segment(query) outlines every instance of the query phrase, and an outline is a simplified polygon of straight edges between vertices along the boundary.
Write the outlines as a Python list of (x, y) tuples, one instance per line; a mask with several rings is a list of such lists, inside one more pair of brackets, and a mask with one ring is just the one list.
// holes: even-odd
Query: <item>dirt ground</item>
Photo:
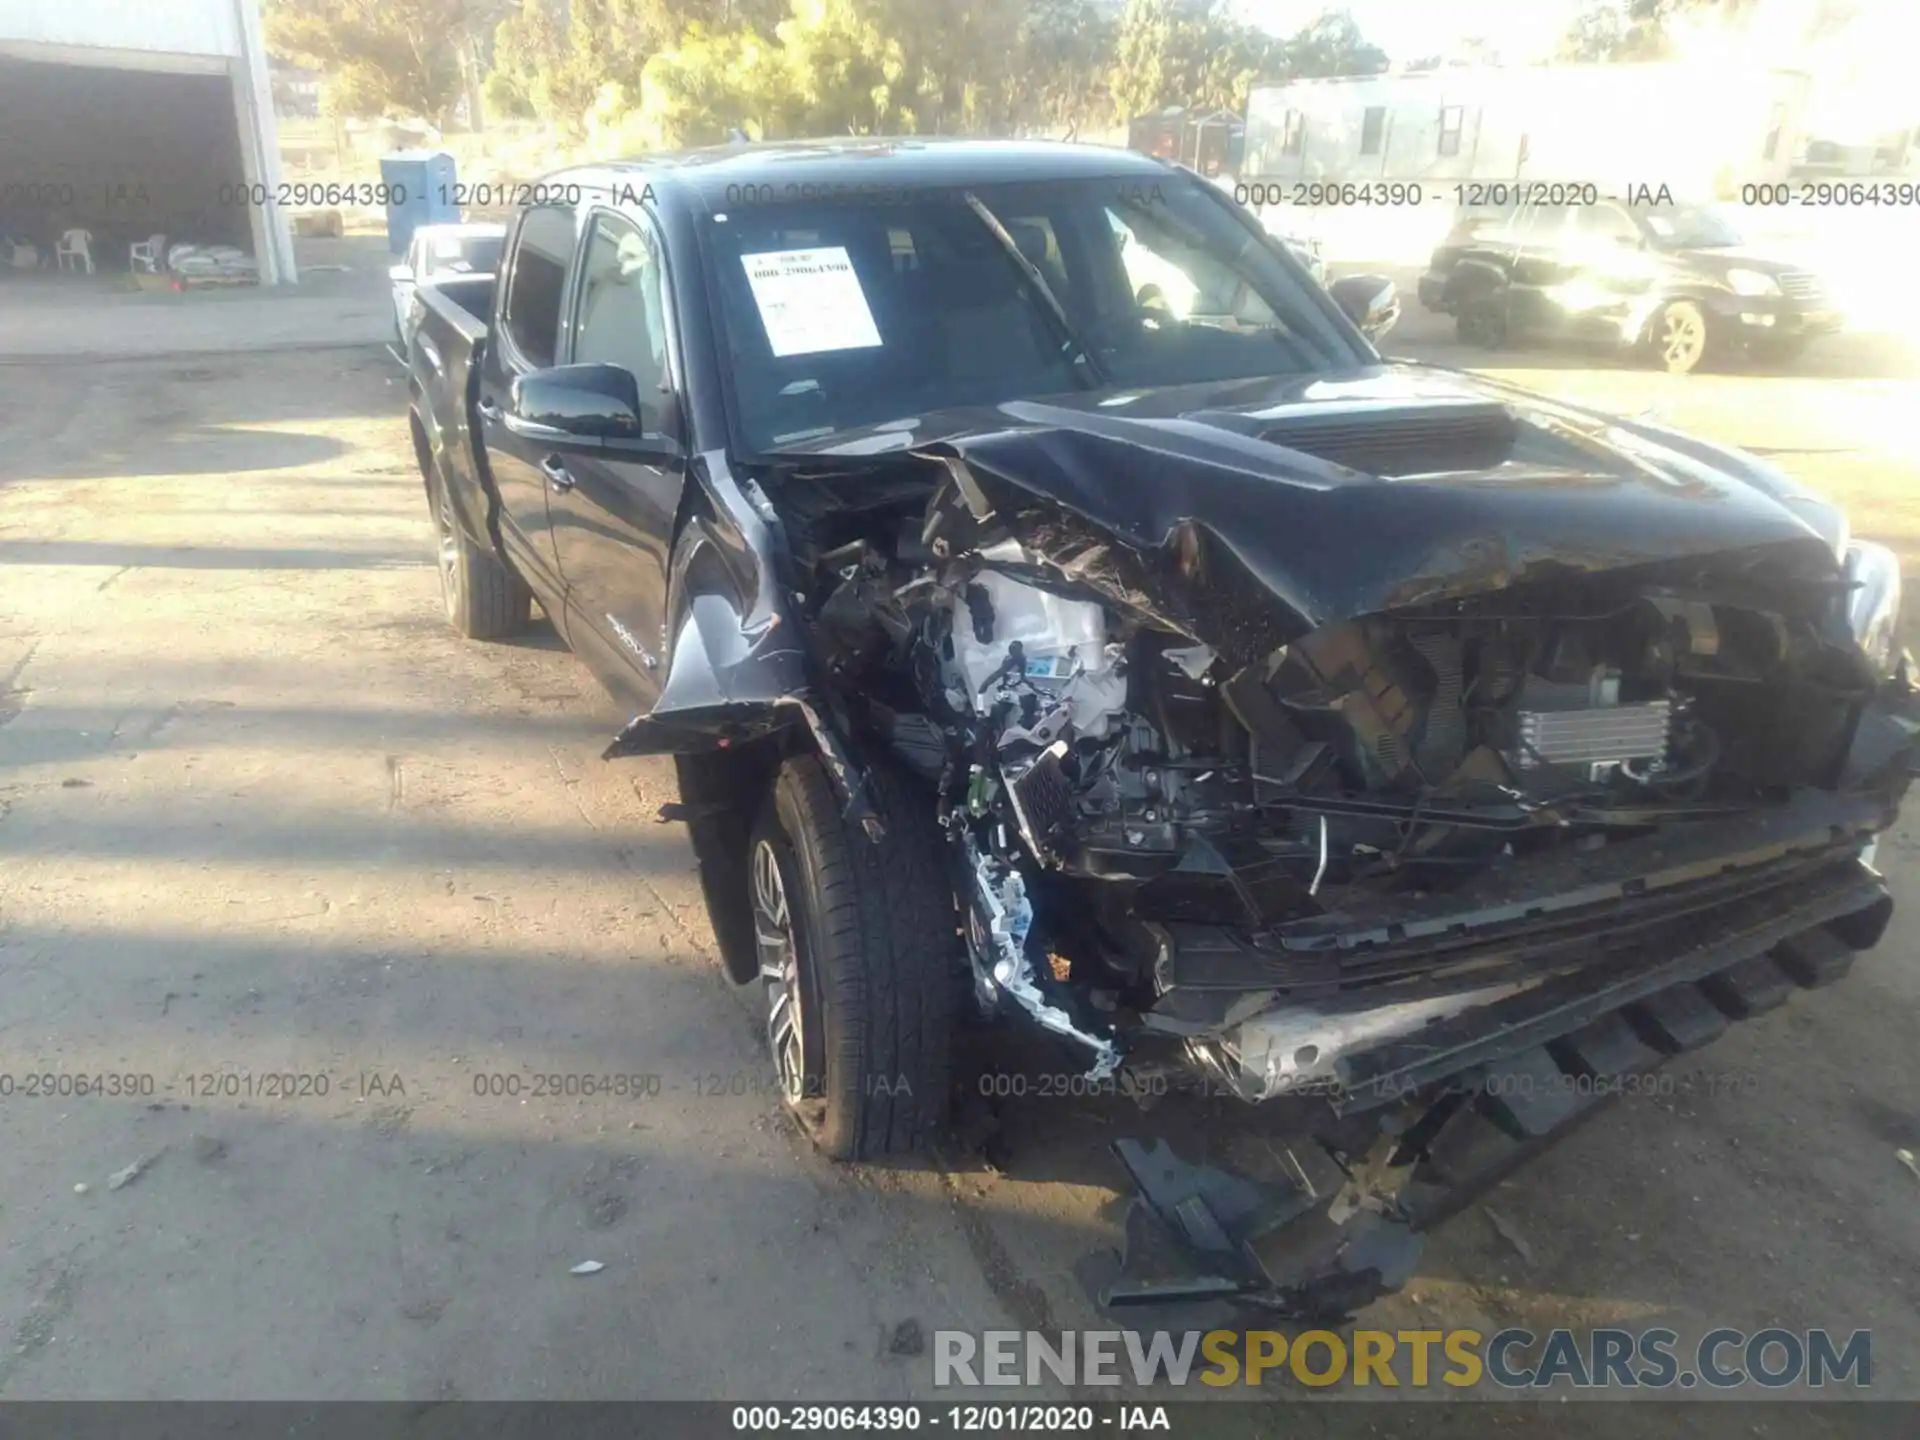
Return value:
[[(444, 625), (394, 362), (366, 348), (85, 365), (0, 365), (0, 1085), (0, 1397), (574, 1398), (897, 1399), (933, 1395), (928, 1356), (893, 1354), (896, 1329), (1108, 1328), (1085, 1283), (1118, 1240), (1120, 1180), (1107, 1143), (1166, 1121), (1088, 1102), (1006, 1101), (1003, 1170), (958, 1147), (937, 1163), (835, 1169), (814, 1157), (780, 1117), (753, 1008), (719, 976), (682, 829), (653, 819), (674, 788), (666, 764), (597, 758), (620, 717), (543, 622), (517, 644), (467, 645)], [(1805, 995), (1685, 1064), (1675, 1095), (1619, 1103), (1492, 1198), (1529, 1259), (1476, 1206), (1434, 1238), (1415, 1284), (1365, 1317), (1380, 1328), (1667, 1324), (1691, 1337), (1713, 1326), (1872, 1328), (1876, 1395), (1920, 1398), (1920, 1179), (1894, 1161), (1895, 1147), (1920, 1147), (1916, 845), (1903, 830), (1880, 849), (1904, 915), (1843, 986)], [(1911, 380), (1878, 375), (1668, 377), (1526, 354), (1501, 357), (1503, 374), (1769, 452), (1808, 482), (1847, 497), (1859, 532), (1920, 545)], [(1596, 1419), (1611, 1433), (1840, 1434), (1858, 1407), (1796, 1413), (1620, 1404)], [(1286, 1434), (1523, 1433), (1535, 1414), (1507, 1404), (1452, 1416), (1331, 1404), (1284, 1411)], [(533, 1097), (535, 1076), (632, 1076), (628, 1098)], [(34, 1074), (126, 1076), (121, 1094), (29, 1095)], [(1048, 1063), (985, 1041), (972, 1047), (980, 1065)]]

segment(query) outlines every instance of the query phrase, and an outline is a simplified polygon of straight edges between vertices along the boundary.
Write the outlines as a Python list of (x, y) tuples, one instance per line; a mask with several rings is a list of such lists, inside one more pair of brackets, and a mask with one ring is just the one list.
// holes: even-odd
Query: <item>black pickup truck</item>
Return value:
[(1148, 157), (1079, 146), (869, 140), (730, 148), (559, 173), (513, 227), (500, 280), (422, 285), (411, 350), (413, 435), (439, 542), (447, 615), (466, 636), (499, 637), (528, 621), (532, 598), (633, 717), (606, 754), (671, 753), (725, 968), (763, 991), (771, 1056), (791, 1113), (835, 1157), (869, 1157), (925, 1142), (948, 1114), (951, 1032), (965, 1006), (1037, 1025), (1093, 1085), (1244, 1108), (1285, 1162), (1276, 1174), (1232, 1175), (1140, 1137), (1114, 1147), (1194, 1273), (1116, 1280), (1112, 1304), (1225, 1293), (1308, 1314), (1344, 1310), (1404, 1281), (1421, 1233), (1633, 1078), (1846, 968), (1887, 927), (1892, 903), (1868, 858), (1907, 788), (1915, 737), (1892, 554), (1851, 540), (1842, 515), (1754, 457), (1442, 368), (1383, 361), (1366, 337), (1398, 304), (1377, 278), (1319, 284), (1218, 187)]

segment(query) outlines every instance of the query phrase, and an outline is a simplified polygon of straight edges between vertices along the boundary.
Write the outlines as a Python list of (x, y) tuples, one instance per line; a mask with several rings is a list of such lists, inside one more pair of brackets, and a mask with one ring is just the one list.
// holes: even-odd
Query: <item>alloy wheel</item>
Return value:
[(794, 936), (791, 910), (779, 861), (771, 842), (763, 837), (755, 843), (751, 865), (753, 920), (759, 974), (766, 991), (769, 1045), (783, 1096), (791, 1106), (807, 1097), (806, 1018), (798, 951)]
[(434, 486), (435, 495), (434, 514), (437, 560), (445, 607), (450, 618), (458, 609), (459, 566), (459, 536), (450, 497), (444, 483), (436, 479)]
[(1692, 306), (1676, 305), (1666, 310), (1662, 316), (1657, 344), (1663, 362), (1670, 371), (1688, 371), (1696, 365), (1704, 352), (1706, 340), (1706, 330), (1703, 317)]

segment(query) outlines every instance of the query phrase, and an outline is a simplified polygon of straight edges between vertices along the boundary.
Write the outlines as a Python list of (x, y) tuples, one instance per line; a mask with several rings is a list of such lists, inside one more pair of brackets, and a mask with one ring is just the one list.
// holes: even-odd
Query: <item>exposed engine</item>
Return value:
[(1869, 679), (1823, 618), (1824, 598), (1682, 567), (1582, 577), (1348, 620), (1297, 633), (1197, 539), (1157, 576), (1137, 554), (1076, 532), (1056, 515), (1009, 518), (953, 481), (885, 486), (868, 481), (862, 508), (840, 496), (813, 509), (794, 491), (825, 662), (860, 719), (939, 791), (942, 816), (970, 874), (969, 939), (983, 1002), (1010, 996), (1043, 1024), (1090, 1046), (1102, 1074), (1119, 1063), (1118, 1026), (1158, 1006), (1152, 1025), (1177, 1030), (1171, 991), (1298, 981), (1269, 940), (1311, 916), (1358, 915), (1393, 897), (1434, 895), (1541, 855), (1589, 852), (1672, 825), (1740, 812), (1804, 783), (1830, 783)]

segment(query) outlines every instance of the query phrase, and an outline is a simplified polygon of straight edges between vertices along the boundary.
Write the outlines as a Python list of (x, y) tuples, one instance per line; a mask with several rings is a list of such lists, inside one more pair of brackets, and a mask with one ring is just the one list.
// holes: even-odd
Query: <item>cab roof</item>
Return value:
[(652, 155), (569, 170), (565, 177), (585, 183), (669, 185), (690, 190), (711, 206), (723, 206), (746, 185), (773, 186), (776, 194), (764, 198), (800, 197), (807, 187), (886, 189), (1081, 179), (1134, 179), (1148, 184), (1176, 173), (1166, 162), (1136, 152), (1109, 147), (1050, 141), (975, 140), (937, 137), (847, 137), (835, 139), (740, 143)]

